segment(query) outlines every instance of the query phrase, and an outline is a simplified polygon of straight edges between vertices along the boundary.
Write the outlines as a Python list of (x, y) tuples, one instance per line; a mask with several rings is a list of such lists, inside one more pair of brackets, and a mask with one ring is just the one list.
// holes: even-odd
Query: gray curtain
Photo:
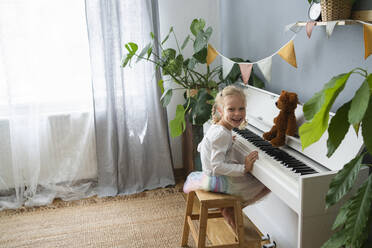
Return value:
[(95, 117), (96, 138), (98, 169), (98, 191), (100, 196), (112, 196), (118, 194), (130, 194), (174, 184), (174, 179), (168, 134), (166, 114), (159, 102), (160, 93), (157, 86), (159, 74), (153, 65), (145, 61), (137, 63), (126, 69), (120, 67), (122, 57), (125, 53), (124, 44), (131, 41), (136, 42), (142, 48), (151, 41), (150, 31), (158, 35), (158, 8), (156, 0), (86, 0), (86, 11), (91, 61)]

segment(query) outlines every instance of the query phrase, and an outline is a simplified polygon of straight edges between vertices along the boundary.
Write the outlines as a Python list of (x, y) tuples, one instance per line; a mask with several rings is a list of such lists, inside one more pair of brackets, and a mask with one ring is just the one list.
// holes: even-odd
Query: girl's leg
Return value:
[(227, 207), (229, 208), (221, 208), (221, 212), (226, 222), (231, 226), (234, 231), (236, 230), (235, 219), (234, 213), (234, 209), (231, 207)]

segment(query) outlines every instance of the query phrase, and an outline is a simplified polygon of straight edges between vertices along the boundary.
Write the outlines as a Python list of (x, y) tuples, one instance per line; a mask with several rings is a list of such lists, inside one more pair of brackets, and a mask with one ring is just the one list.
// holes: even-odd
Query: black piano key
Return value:
[(317, 173), (316, 171), (302, 162), (293, 157), (284, 151), (278, 148), (272, 146), (268, 141), (264, 140), (259, 136), (247, 129), (242, 130), (234, 129), (237, 133), (267, 154), (277, 161), (281, 162), (282, 165), (292, 170), (296, 173), (303, 175)]

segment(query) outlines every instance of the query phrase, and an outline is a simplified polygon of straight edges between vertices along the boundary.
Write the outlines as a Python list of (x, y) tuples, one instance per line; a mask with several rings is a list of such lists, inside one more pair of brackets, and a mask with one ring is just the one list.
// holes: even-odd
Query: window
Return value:
[(0, 0), (0, 117), (9, 114), (10, 108), (20, 108), (32, 105), (38, 106), (42, 112), (50, 113), (83, 110), (89, 109), (92, 105), (89, 52), (85, 13), (84, 0)]

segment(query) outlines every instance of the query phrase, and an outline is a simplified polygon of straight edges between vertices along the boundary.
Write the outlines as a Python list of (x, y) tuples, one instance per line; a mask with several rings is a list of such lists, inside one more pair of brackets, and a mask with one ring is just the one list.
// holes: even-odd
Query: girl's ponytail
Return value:
[(212, 111), (212, 122), (213, 124), (217, 124), (219, 122), (221, 118), (219, 112), (217, 110), (218, 105), (216, 102), (213, 104)]

